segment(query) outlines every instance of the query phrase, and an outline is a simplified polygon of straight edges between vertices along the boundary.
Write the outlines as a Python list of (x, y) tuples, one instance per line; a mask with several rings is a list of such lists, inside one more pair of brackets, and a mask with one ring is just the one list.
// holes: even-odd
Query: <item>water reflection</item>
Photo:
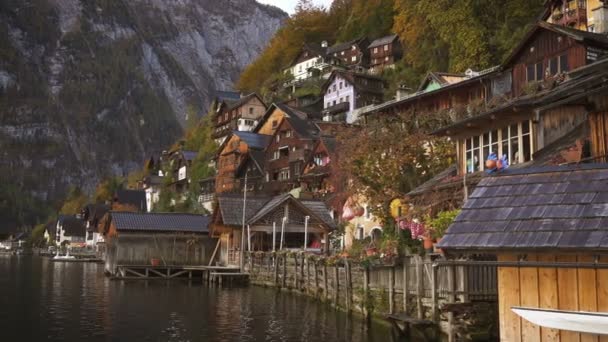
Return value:
[(46, 259), (35, 257), (14, 257), (0, 257), (0, 329), (3, 341), (241, 341), (346, 341), (350, 342), (391, 341), (390, 329), (382, 325), (366, 325), (358, 318), (353, 318), (304, 297), (256, 287), (241, 289), (220, 289), (204, 287), (195, 282), (133, 282), (111, 281), (102, 274), (102, 265), (74, 263), (53, 263)]

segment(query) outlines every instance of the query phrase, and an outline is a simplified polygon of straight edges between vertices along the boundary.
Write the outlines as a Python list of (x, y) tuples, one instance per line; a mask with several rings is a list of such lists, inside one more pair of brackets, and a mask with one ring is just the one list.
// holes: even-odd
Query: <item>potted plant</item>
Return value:
[[(432, 237), (435, 241), (435, 244), (439, 243), (449, 227), (460, 213), (460, 209), (456, 209), (458, 210), (444, 211), (439, 213), (436, 218), (429, 220), (429, 225), (432, 227), (431, 232)], [(435, 248), (438, 253), (442, 251), (439, 249)]]

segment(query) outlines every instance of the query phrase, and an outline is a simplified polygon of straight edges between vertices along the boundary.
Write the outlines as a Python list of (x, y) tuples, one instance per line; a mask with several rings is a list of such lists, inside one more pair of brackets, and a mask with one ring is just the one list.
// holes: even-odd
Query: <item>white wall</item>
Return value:
[[(324, 102), (323, 107), (328, 109), (328, 104), (329, 102), (329, 107), (333, 106), (335, 100), (335, 104), (342, 102), (349, 102), (350, 106), (350, 110), (347, 112), (346, 119), (347, 123), (351, 123), (356, 122), (357, 118), (353, 116), (353, 111), (355, 107), (355, 99), (356, 93), (354, 87), (344, 79), (337, 75), (334, 80), (330, 85), (324, 96)], [(340, 89), (340, 83), (342, 83), (342, 89)], [(333, 90), (335, 85), (336, 91)]]
[(317, 66), (323, 63), (323, 59), (320, 57), (315, 57), (310, 59), (309, 59), (295, 65), (289, 69), (288, 69), (291, 73), (296, 81), (299, 80), (304, 80), (312, 77), (312, 74), (307, 70), (312, 67)]

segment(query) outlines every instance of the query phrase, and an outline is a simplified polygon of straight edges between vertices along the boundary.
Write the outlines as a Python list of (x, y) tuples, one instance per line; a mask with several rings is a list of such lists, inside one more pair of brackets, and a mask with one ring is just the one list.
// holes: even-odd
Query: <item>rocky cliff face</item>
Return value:
[(285, 13), (275, 8), (262, 5), (252, 0), (5, 0), (0, 3), (0, 171), (2, 175), (0, 182), (10, 182), (41, 200), (53, 200), (63, 196), (67, 187), (73, 185), (90, 191), (99, 179), (110, 174), (122, 174), (139, 166), (147, 154), (164, 149), (180, 135), (188, 115), (204, 113), (216, 90), (229, 90), (242, 69), (256, 58), (286, 17)]

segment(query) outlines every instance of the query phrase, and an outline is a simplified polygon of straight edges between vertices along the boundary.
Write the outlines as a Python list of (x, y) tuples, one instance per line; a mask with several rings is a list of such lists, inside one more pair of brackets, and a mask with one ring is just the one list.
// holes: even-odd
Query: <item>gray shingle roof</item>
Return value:
[(465, 250), (544, 249), (608, 250), (608, 164), (582, 164), (577, 166), (559, 167), (546, 167), (526, 169), (508, 170), (503, 174), (482, 179), (464, 206), (462, 212), (451, 226), (439, 245), (443, 249)]
[[(221, 214), (222, 220), (225, 225), (242, 226), (243, 194), (219, 194), (217, 197), (219, 208)], [(246, 213), (245, 218), (246, 222), (257, 213), (270, 199), (270, 197), (264, 196), (247, 196), (247, 205), (245, 209)]]
[(373, 41), (368, 47), (368, 49), (370, 49), (376, 47), (381, 46), (392, 43), (394, 40), (398, 38), (398, 36), (393, 34), (394, 35), (391, 35), (379, 38)]
[(86, 236), (86, 228), (83, 221), (79, 219), (74, 216), (64, 215), (60, 215), (58, 219), (60, 225), (63, 231), (65, 236), (69, 236), (84, 237)]
[(235, 131), (232, 133), (236, 135), (247, 144), (249, 148), (256, 149), (265, 149), (268, 145), (272, 136), (268, 135), (264, 135), (250, 132), (240, 131)]
[(136, 208), (141, 211), (145, 211), (147, 207), (146, 195), (144, 190), (121, 190), (116, 191), (115, 200), (119, 203), (125, 205), (130, 205)]
[(202, 215), (179, 213), (141, 213), (119, 212), (110, 212), (111, 218), (118, 231), (135, 231), (158, 232), (175, 232), (198, 233), (209, 233), (208, 225), (210, 221), (210, 216)]

